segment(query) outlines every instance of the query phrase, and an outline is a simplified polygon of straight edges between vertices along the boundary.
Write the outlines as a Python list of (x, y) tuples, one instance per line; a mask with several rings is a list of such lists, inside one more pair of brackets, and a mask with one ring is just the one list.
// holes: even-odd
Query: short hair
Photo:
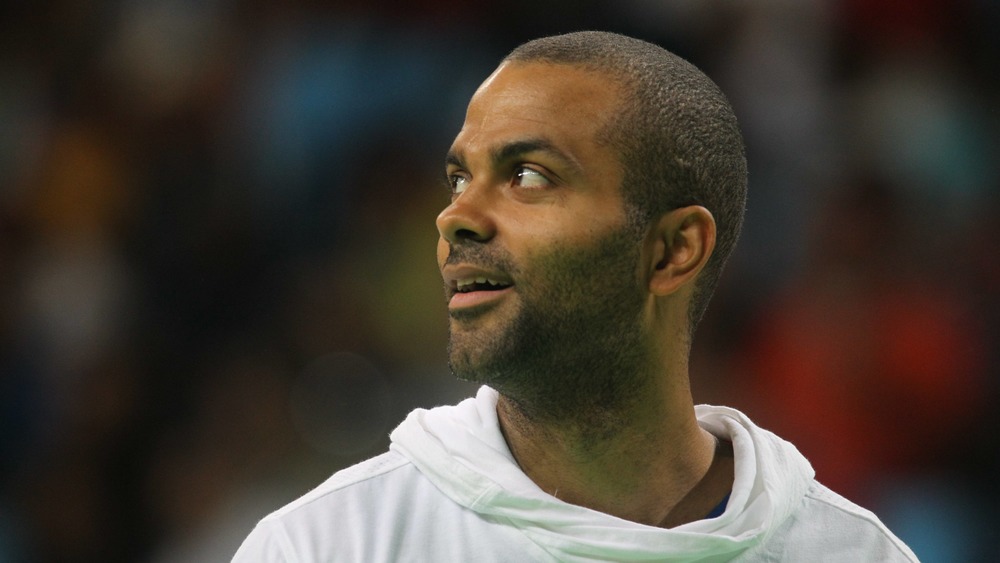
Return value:
[(670, 210), (691, 205), (702, 205), (712, 213), (717, 223), (716, 248), (697, 281), (689, 312), (689, 328), (692, 334), (703, 315), (726, 262), (734, 247), (741, 229), (746, 205), (747, 168), (743, 141), (735, 115), (728, 101), (717, 85), (695, 66), (678, 56), (652, 43), (608, 32), (584, 31), (533, 40), (514, 49), (503, 61), (540, 62), (570, 65), (601, 73), (618, 82), (622, 89), (621, 105), (606, 125), (602, 135), (609, 144), (619, 150), (624, 172), (623, 197), (633, 225), (644, 228)]

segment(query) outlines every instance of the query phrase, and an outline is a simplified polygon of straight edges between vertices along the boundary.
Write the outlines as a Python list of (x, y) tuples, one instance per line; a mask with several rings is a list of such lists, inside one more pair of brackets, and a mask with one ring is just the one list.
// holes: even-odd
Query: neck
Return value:
[(567, 418), (539, 417), (533, 409), (526, 409), (515, 400), (502, 394), (497, 407), (501, 430), (516, 460), (526, 474), (545, 491), (561, 500), (648, 525), (671, 527), (702, 518), (713, 509), (732, 488), (732, 459), (723, 455), (717, 455), (717, 440), (698, 426), (687, 384), (675, 388), (641, 389), (632, 400), (617, 401), (612, 407), (602, 409), (591, 404), (578, 409), (586, 415)]

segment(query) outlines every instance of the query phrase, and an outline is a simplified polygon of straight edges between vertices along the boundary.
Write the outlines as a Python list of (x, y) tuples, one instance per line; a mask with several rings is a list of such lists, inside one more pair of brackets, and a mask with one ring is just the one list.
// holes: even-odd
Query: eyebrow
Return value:
[[(498, 166), (516, 159), (526, 154), (536, 152), (542, 152), (557, 160), (562, 164), (578, 174), (582, 171), (579, 163), (574, 159), (559, 149), (547, 139), (541, 138), (531, 138), (506, 143), (493, 147), (490, 151), (490, 158), (493, 165)], [(452, 165), (462, 168), (466, 168), (464, 156), (460, 151), (450, 150), (446, 156), (446, 165)]]

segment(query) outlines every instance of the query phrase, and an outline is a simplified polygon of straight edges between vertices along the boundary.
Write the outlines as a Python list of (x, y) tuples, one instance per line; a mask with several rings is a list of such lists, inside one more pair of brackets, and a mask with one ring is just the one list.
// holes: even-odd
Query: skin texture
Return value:
[[(453, 189), (452, 203), (438, 216), (438, 258), (450, 303), (450, 363), (457, 376), (491, 385), (501, 393), (497, 411), (506, 441), (523, 471), (547, 492), (569, 502), (642, 523), (670, 527), (702, 518), (726, 495), (732, 485), (732, 459), (696, 422), (688, 382), (688, 308), (695, 279), (707, 261), (715, 244), (715, 224), (710, 212), (697, 205), (673, 210), (641, 229), (629, 224), (621, 190), (624, 173), (618, 154), (602, 140), (601, 129), (618, 106), (621, 94), (614, 82), (597, 73), (566, 65), (508, 62), (500, 66), (472, 96), (464, 126), (449, 151), (447, 173)], [(460, 280), (490, 278), (498, 291), (455, 292)]]

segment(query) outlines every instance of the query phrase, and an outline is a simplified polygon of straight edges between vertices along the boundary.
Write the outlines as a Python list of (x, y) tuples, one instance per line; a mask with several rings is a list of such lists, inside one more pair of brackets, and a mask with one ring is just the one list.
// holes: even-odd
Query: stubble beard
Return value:
[[(530, 260), (530, 275), (516, 274), (516, 303), (486, 331), (457, 329), (453, 318), (449, 346), (449, 361), (452, 372), (461, 379), (486, 384), (498, 390), (523, 416), (536, 421), (549, 420), (591, 427), (601, 432), (613, 432), (630, 403), (639, 399), (649, 380), (650, 354), (642, 333), (640, 319), (644, 298), (637, 274), (639, 250), (637, 235), (626, 227), (612, 232), (586, 248), (562, 247)], [(510, 260), (494, 248), (487, 252), (510, 268)], [(501, 311), (490, 311), (485, 314), (501, 315)]]

